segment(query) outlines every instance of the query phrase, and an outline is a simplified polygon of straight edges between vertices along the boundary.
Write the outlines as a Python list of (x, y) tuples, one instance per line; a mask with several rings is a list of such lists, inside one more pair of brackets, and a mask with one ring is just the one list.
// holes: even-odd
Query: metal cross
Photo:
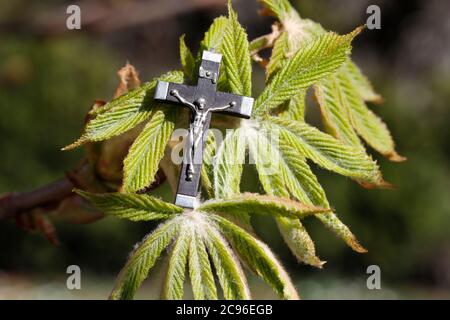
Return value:
[(211, 113), (216, 112), (248, 119), (251, 115), (254, 99), (250, 97), (241, 96), (229, 93), (219, 92), (216, 90), (219, 77), (219, 69), (222, 56), (217, 53), (209, 51), (203, 51), (201, 64), (199, 68), (199, 74), (197, 86), (190, 86), (182, 84), (171, 83), (163, 81), (158, 81), (154, 98), (160, 101), (181, 104), (189, 108), (191, 112), (191, 117), (188, 137), (187, 137), (183, 152), (183, 162), (175, 202), (175, 204), (187, 208), (193, 208), (198, 194), (204, 146), (211, 119)]

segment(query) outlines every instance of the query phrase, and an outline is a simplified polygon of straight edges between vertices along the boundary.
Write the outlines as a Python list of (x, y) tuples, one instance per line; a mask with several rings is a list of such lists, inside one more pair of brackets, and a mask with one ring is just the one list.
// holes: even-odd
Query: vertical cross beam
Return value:
[[(254, 99), (250, 97), (241, 96), (217, 91), (217, 84), (219, 77), (220, 64), (222, 56), (217, 53), (209, 51), (203, 51), (201, 64), (200, 65), (197, 86), (192, 86), (161, 81), (158, 81), (154, 98), (158, 101), (175, 104), (182, 104), (188, 107), (191, 112), (191, 118), (189, 132), (183, 151), (183, 162), (180, 175), (175, 204), (188, 208), (194, 208), (198, 193), (204, 146), (211, 119), (211, 114), (215, 112), (248, 119), (251, 115)], [(197, 146), (194, 142), (200, 141)]]

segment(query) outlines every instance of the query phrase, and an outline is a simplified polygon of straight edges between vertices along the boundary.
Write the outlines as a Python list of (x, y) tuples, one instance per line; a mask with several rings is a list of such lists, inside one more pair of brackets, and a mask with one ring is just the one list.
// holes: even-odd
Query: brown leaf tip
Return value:
[(386, 155), (387, 159), (393, 162), (403, 162), (407, 160), (407, 158), (403, 156), (400, 155), (394, 151), (395, 152), (390, 153)]

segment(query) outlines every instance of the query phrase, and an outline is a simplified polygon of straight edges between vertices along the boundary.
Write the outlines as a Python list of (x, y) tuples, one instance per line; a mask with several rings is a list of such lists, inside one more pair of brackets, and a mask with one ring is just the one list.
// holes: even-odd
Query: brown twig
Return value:
[(63, 178), (40, 188), (26, 192), (8, 193), (0, 197), (0, 220), (14, 217), (18, 213), (31, 210), (38, 207), (42, 207), (54, 202), (57, 202), (65, 198), (70, 195), (74, 186), (68, 178)]
[[(66, 177), (44, 186), (28, 192), (7, 193), (1, 196), (0, 197), (0, 220), (13, 218), (21, 213), (31, 211), (38, 208), (47, 208), (59, 203), (68, 197), (73, 195), (72, 190), (77, 187), (69, 177)], [(156, 188), (162, 184), (166, 179), (163, 170), (158, 170), (155, 182), (144, 191), (148, 192)]]
[[(91, 31), (99, 33), (110, 32), (120, 29), (137, 26), (163, 20), (169, 20), (176, 15), (188, 13), (195, 10), (224, 7), (224, 0), (162, 0), (140, 1), (102, 1), (82, 0), (72, 3), (78, 5), (81, 9), (83, 27)], [(65, 21), (67, 17), (66, 12), (67, 5), (48, 10), (43, 14), (39, 15), (33, 19), (31, 24), (34, 30), (47, 34), (56, 34), (67, 32)]]

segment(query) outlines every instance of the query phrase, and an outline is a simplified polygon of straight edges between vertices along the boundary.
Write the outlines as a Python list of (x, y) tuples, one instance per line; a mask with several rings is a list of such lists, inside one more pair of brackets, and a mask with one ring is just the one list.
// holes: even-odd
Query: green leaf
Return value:
[[(361, 144), (354, 130), (371, 146), (392, 161), (402, 161), (406, 159), (396, 152), (393, 140), (385, 124), (365, 105), (364, 101), (379, 103), (383, 100), (380, 95), (376, 93), (369, 81), (349, 57), (339, 71), (337, 77), (341, 77), (337, 84), (333, 78), (327, 79), (328, 83), (324, 83), (315, 93), (322, 98), (321, 109), (325, 124), (332, 134), (346, 143), (357, 146)], [(293, 9), (290, 14), (278, 15), (287, 34), (288, 44), (283, 47), (285, 51), (288, 46), (291, 52), (295, 48), (301, 48), (312, 39), (316, 39), (327, 32), (320, 25), (309, 20), (301, 18)], [(351, 128), (350, 123), (346, 118), (351, 119)], [(342, 77), (346, 78), (342, 84)], [(285, 56), (289, 56), (288, 52)], [(346, 113), (343, 109), (347, 109)]]
[(372, 85), (366, 76), (365, 76), (357, 65), (349, 59), (349, 60), (343, 67), (345, 73), (351, 81), (353, 86), (361, 97), (362, 97), (364, 101), (374, 102), (375, 103), (379, 103), (383, 101), (383, 99), (374, 89)]
[(209, 130), (208, 133), (203, 154), (203, 163), (201, 171), (201, 181), (203, 189), (205, 190), (209, 198), (212, 198), (214, 195), (213, 183), (214, 179), (214, 173), (213, 166), (214, 168), (213, 160), (216, 153), (216, 140), (213, 131)]
[(251, 270), (264, 279), (277, 293), (281, 298), (288, 299), (299, 299), (298, 295), (287, 273), (266, 244), (252, 236), (243, 229), (224, 218), (216, 215), (208, 215), (209, 218), (217, 223), (219, 227), (233, 247), (239, 254), (241, 258)]
[(166, 219), (183, 212), (183, 208), (177, 206), (173, 204), (165, 202), (157, 198), (144, 194), (134, 194), (112, 193), (97, 194), (75, 189), (75, 192), (90, 202), (101, 211), (108, 215), (112, 215), (117, 217), (134, 221), (146, 221), (160, 219)]
[[(279, 147), (283, 157), (290, 169), (286, 171), (285, 179), (286, 187), (293, 198), (297, 199), (303, 203), (328, 208), (330, 207), (324, 191), (317, 178), (311, 170), (305, 159), (292, 147), (295, 143), (290, 135), (285, 135), (281, 134)], [(359, 243), (356, 238), (346, 225), (342, 223), (334, 212), (330, 212), (325, 214), (316, 214), (315, 217), (319, 219), (323, 224), (340, 238), (344, 240), (354, 251), (362, 253), (367, 251)]]
[[(230, 197), (234, 195), (240, 194), (240, 184), (243, 168), (243, 164), (245, 160), (245, 137), (244, 132), (240, 129), (228, 131), (225, 137), (216, 153), (213, 164), (207, 165), (212, 177), (211, 181), (214, 183), (214, 188), (212, 191), (211, 197), (222, 198)], [(250, 218), (247, 213), (242, 212), (229, 218), (249, 230), (251, 230)]]
[(270, 79), (272, 75), (281, 68), (286, 61), (289, 50), (288, 33), (283, 31), (279, 38), (275, 42), (272, 51), (270, 59), (268, 64), (266, 67), (266, 79)]
[(263, 67), (265, 64), (265, 60), (259, 54), (260, 51), (273, 47), (275, 42), (279, 38), (282, 33), (281, 27), (279, 23), (276, 22), (272, 24), (271, 29), (272, 29), (271, 33), (266, 34), (258, 37), (250, 41), (249, 46), (250, 53), (253, 61), (259, 62)]
[(234, 11), (231, 5), (231, 1), (230, 0), (228, 6), (229, 14), (228, 25), (225, 31), (221, 48), (221, 52), (223, 55), (223, 64), (228, 81), (228, 85), (233, 93), (249, 96), (251, 95), (251, 60), (247, 35), (243, 27), (238, 22), (236, 13)]
[(201, 49), (200, 51), (205, 50), (213, 50), (217, 51), (221, 48), (222, 42), (224, 38), (225, 33), (228, 27), (228, 18), (224, 17), (225, 16), (220, 16), (214, 20), (208, 31), (206, 32), (203, 40), (200, 45)]
[(219, 232), (219, 231), (210, 225), (205, 225), (205, 230), (204, 239), (217, 274), (221, 286), (223, 291), (224, 298), (228, 300), (246, 300), (250, 299), (250, 294), (244, 273), (237, 258), (229, 247), (226, 241)]
[(294, 144), (292, 147), (296, 149), (299, 155), (302, 155), (310, 159), (322, 167), (340, 174), (346, 176), (372, 184), (379, 185), (384, 183), (377, 165), (361, 148), (356, 148), (352, 146), (346, 145), (332, 137), (305, 123), (290, 121), (286, 119), (279, 119), (272, 117), (266, 121), (274, 125), (273, 130), (278, 126), (281, 134), (290, 135)]
[[(270, 195), (275, 195), (283, 197), (293, 197), (304, 204), (330, 208), (324, 192), (317, 179), (311, 171), (304, 158), (295, 147), (297, 138), (288, 132), (280, 132), (278, 141), (279, 145), (274, 144), (263, 134), (264, 129), (269, 130), (266, 123), (260, 130), (247, 130), (248, 137), (253, 143), (249, 144), (250, 154), (254, 159), (258, 173), (259, 178), (264, 190)], [(301, 262), (318, 267), (322, 267), (323, 263), (316, 255), (313, 241), (300, 222), (284, 220), (278, 222), (279, 229), (291, 250)], [(337, 217), (332, 211), (328, 213), (315, 215), (321, 222), (357, 252), (363, 252), (367, 251), (358, 243), (356, 238), (352, 233)], [(269, 166), (273, 163), (277, 164), (275, 169)]]
[(281, 118), (291, 119), (292, 120), (304, 122), (305, 110), (306, 90), (302, 90), (288, 101), (277, 115)]
[(343, 240), (350, 248), (356, 252), (361, 253), (366, 253), (368, 249), (366, 249), (361, 245), (356, 237), (350, 230), (338, 217), (335, 213), (330, 214), (317, 214), (315, 217), (319, 219), (323, 224), (339, 238)]
[(159, 167), (159, 163), (164, 155), (164, 151), (174, 129), (177, 116), (179, 111), (177, 108), (161, 106), (155, 112), (151, 120), (146, 125), (141, 133), (133, 143), (124, 161), (124, 168), (123, 189), (127, 192), (135, 192), (149, 186), (154, 180)]
[(283, 192), (284, 188), (284, 180), (283, 175), (279, 173), (286, 166), (275, 144), (278, 138), (277, 134), (273, 137), (272, 133), (277, 133), (277, 131), (264, 130), (261, 128), (253, 126), (246, 126), (245, 131), (249, 153), (250, 163), (254, 163), (259, 177), (260, 182), (267, 194), (287, 198), (289, 197), (289, 193)]
[(320, 24), (308, 19), (302, 19), (294, 9), (290, 15), (286, 16), (283, 20), (283, 26), (288, 34), (289, 44), (289, 52), (287, 53), (287, 57), (290, 57), (301, 48), (305, 47), (309, 43), (314, 40), (327, 33)]
[(192, 235), (189, 229), (184, 226), (181, 229), (179, 237), (175, 241), (173, 248), (172, 248), (165, 278), (162, 293), (162, 298), (168, 300), (179, 300), (183, 299), (185, 275), (189, 248), (193, 240)]
[(287, 34), (288, 42), (287, 51), (285, 52), (286, 58), (287, 58), (318, 36), (322, 35), (326, 32), (321, 25), (311, 20), (301, 18), (297, 11), (291, 6), (288, 0), (262, 0), (266, 7), (274, 13), (282, 23), (283, 27)]
[(293, 219), (298, 218), (303, 218), (307, 216), (331, 211), (331, 209), (327, 209), (310, 206), (285, 198), (248, 193), (244, 193), (227, 199), (215, 199), (209, 200), (201, 204), (198, 209), (202, 211), (219, 213), (238, 214), (242, 213), (242, 212), (258, 214), (267, 214), (276, 217), (285, 217)]
[(286, 101), (300, 90), (307, 88), (322, 78), (328, 76), (337, 70), (347, 58), (351, 50), (351, 42), (361, 29), (359, 28), (349, 34), (342, 36), (332, 33), (328, 33), (309, 43), (306, 47), (299, 50), (282, 68), (274, 77), (255, 102), (255, 111), (258, 116), (267, 112)]
[(185, 35), (183, 34), (180, 38), (180, 58), (184, 73), (185, 73), (190, 80), (195, 80), (196, 78), (196, 62), (194, 57), (192, 53), (185, 43)]
[(192, 241), (190, 245), (189, 254), (189, 269), (193, 293), (196, 300), (217, 300), (217, 291), (207, 251), (200, 231), (192, 227), (190, 231), (191, 233)]
[[(67, 150), (75, 148), (88, 141), (101, 141), (123, 133), (133, 128), (140, 123), (147, 119), (150, 115), (156, 103), (153, 98), (154, 94), (154, 89), (158, 80), (155, 79), (113, 100), (106, 105), (107, 111), (99, 114), (87, 123), (84, 134), (77, 141), (62, 150)], [(161, 80), (181, 83), (183, 80), (183, 74), (177, 70), (166, 74), (160, 77)]]
[(362, 148), (361, 142), (353, 128), (349, 116), (350, 102), (346, 93), (343, 89), (337, 77), (333, 75), (325, 79), (316, 85), (314, 90), (316, 98), (320, 108), (323, 121), (329, 133), (341, 141), (349, 145)]
[[(301, 18), (295, 10), (291, 7), (288, 9), (282, 7), (279, 3), (280, 2), (284, 5), (289, 4), (287, 0), (263, 0), (262, 2), (275, 13), (282, 23), (288, 38), (288, 44), (285, 48), (290, 50), (284, 53), (286, 57), (300, 48), (310, 41), (326, 33), (326, 30), (319, 24), (308, 19)], [(363, 74), (356, 64), (349, 59), (348, 60), (343, 67), (344, 71), (351, 79), (355, 88), (364, 100), (378, 103), (382, 101), (382, 97), (374, 90), (369, 80)]]
[(337, 76), (349, 102), (349, 116), (354, 128), (358, 133), (369, 145), (392, 161), (402, 161), (406, 160), (395, 151), (395, 144), (389, 131), (385, 123), (368, 108), (361, 97), (356, 90), (348, 76), (343, 73), (339, 73)]
[(267, 36), (269, 35), (264, 35), (250, 41), (249, 44), (249, 50), (251, 54), (257, 53), (263, 49), (267, 48)]
[(259, 0), (278, 17), (281, 19), (291, 13), (292, 9), (292, 7), (289, 1), (287, 0)]
[(214, 187), (216, 198), (225, 198), (240, 193), (240, 183), (243, 165), (245, 158), (245, 139), (243, 129), (235, 129), (227, 132), (224, 140), (218, 149), (214, 166)]
[[(282, 17), (284, 24), (284, 31), (275, 42), (272, 50), (272, 54), (266, 69), (266, 80), (271, 79), (293, 55), (297, 52), (299, 48), (303, 48), (309, 42), (320, 34), (324, 32), (319, 25), (309, 20), (300, 18), (294, 10), (290, 10), (288, 14)], [(301, 90), (281, 106), (277, 113), (278, 117), (300, 121), (304, 121), (305, 108), (306, 90)]]
[(118, 300), (133, 299), (136, 291), (144, 280), (146, 279), (150, 270), (154, 265), (157, 259), (161, 254), (164, 249), (168, 246), (177, 235), (179, 230), (179, 218), (174, 218), (162, 224), (152, 233), (146, 237), (142, 241), (131, 254), (126, 265), (124, 266), (117, 279), (113, 290), (109, 299)]
[[(253, 128), (246, 130), (249, 141), (253, 142), (248, 144), (250, 155), (254, 160), (260, 181), (263, 188), (267, 194), (286, 198), (290, 197), (289, 191), (286, 187), (286, 182), (288, 178), (293, 179), (293, 174), (288, 162), (284, 159), (282, 153), (273, 142), (278, 140), (278, 135), (276, 139), (269, 139), (268, 135), (264, 133), (264, 128), (257, 130)], [(317, 267), (321, 267), (323, 263), (316, 255), (314, 244), (308, 234), (299, 221), (285, 218), (276, 218), (279, 229), (289, 248), (299, 261)]]
[(279, 229), (284, 240), (292, 252), (299, 261), (318, 268), (322, 268), (322, 267), (326, 262), (319, 259), (316, 254), (315, 246), (313, 241), (304, 227), (300, 221), (301, 220), (295, 220), (284, 218), (279, 218), (276, 220)]

